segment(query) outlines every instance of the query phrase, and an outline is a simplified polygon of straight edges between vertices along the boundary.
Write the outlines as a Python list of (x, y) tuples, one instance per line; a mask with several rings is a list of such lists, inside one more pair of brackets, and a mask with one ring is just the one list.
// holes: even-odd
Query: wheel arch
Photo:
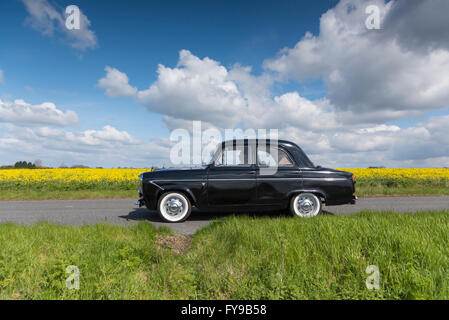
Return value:
[(196, 198), (193, 193), (187, 186), (174, 185), (172, 186), (164, 186), (163, 189), (159, 189), (156, 195), (156, 203), (158, 203), (162, 195), (168, 192), (178, 192), (182, 193), (186, 195), (190, 201), (192, 206), (196, 205)]
[(322, 199), (325, 204), (327, 200), (327, 196), (326, 194), (323, 190), (319, 189), (297, 189), (299, 190), (294, 190), (289, 193), (288, 196), (289, 204), (293, 197), (301, 193), (311, 193), (317, 196), (321, 199)]

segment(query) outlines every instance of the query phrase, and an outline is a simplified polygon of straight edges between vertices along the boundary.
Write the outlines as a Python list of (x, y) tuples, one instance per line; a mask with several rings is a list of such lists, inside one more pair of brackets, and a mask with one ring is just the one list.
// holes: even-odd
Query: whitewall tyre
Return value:
[(192, 209), (190, 201), (186, 195), (182, 193), (178, 192), (167, 192), (161, 196), (158, 202), (158, 213), (161, 219), (167, 222), (173, 223), (185, 221), (189, 216)]
[(317, 216), (321, 212), (322, 208), (322, 204), (321, 199), (314, 194), (310, 193), (302, 193), (292, 197), (290, 205), (290, 210), (292, 215), (303, 218), (309, 218)]

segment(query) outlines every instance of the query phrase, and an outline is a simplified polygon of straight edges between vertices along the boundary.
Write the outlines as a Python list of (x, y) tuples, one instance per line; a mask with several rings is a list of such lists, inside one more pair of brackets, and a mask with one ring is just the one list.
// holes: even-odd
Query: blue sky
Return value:
[[(0, 4), (0, 96), (4, 110), (0, 109), (0, 165), (22, 160), (41, 159), (49, 165), (84, 163), (94, 166), (143, 166), (168, 162), (170, 132), (182, 121), (200, 120), (210, 127), (279, 128), (282, 138), (290, 138), (302, 145), (315, 161), (331, 166), (359, 166), (376, 165), (399, 166), (448, 166), (448, 150), (436, 150), (435, 142), (446, 139), (440, 127), (446, 125), (448, 110), (445, 78), (449, 78), (446, 35), (432, 32), (446, 27), (438, 15), (448, 5), (440, 1), (427, 7), (414, 1), (415, 5), (404, 6), (404, 1), (325, 0), (317, 1), (122, 1), (3, 0)], [(66, 6), (76, 4), (91, 23), (84, 31), (94, 36), (94, 43), (81, 49), (75, 45), (86, 38), (73, 38), (56, 19), (44, 14), (50, 10), (62, 17)], [(55, 105), (54, 117), (60, 117), (70, 110), (78, 119), (49, 123), (35, 114), (27, 123), (9, 115), (23, 108), (15, 104), (15, 100), (23, 100), (30, 108), (29, 112), (42, 112), (35, 107), (47, 102)], [(380, 8), (383, 30), (366, 31), (364, 7), (373, 3)], [(421, 10), (423, 15), (436, 14), (413, 23), (421, 32), (400, 28)], [(107, 65), (116, 71), (115, 76), (126, 76), (126, 83), (108, 77)], [(411, 141), (429, 154), (417, 156), (416, 150), (404, 147)], [(164, 76), (183, 73), (175, 83), (164, 83)], [(225, 111), (219, 104), (227, 101), (237, 103)], [(122, 87), (132, 90), (130, 94), (119, 93)], [(435, 35), (431, 45), (425, 32)], [(99, 85), (100, 79), (109, 79), (105, 85)], [(158, 73), (159, 64), (167, 68)], [(437, 21), (429, 28), (428, 20)], [(187, 52), (182, 63), (181, 52)], [(151, 85), (155, 91), (145, 92)], [(58, 142), (52, 143), (55, 136), (59, 136)], [(401, 42), (411, 36), (413, 41)], [(52, 32), (44, 32), (50, 25)], [(227, 75), (219, 75), (223, 69)]]

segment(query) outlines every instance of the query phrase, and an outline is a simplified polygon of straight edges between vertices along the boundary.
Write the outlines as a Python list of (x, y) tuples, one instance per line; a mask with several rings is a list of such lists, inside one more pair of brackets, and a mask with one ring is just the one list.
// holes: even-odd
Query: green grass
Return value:
[[(166, 229), (158, 230), (145, 222), (133, 227), (124, 227), (100, 225), (79, 227), (59, 226), (45, 223), (33, 226), (0, 225), (0, 299), (259, 299), (449, 299), (449, 211), (415, 213), (414, 214), (374, 213), (364, 212), (354, 216), (340, 216), (322, 215), (312, 219), (233, 216), (218, 220), (195, 235), (189, 248), (180, 254), (175, 252), (180, 245), (188, 243), (188, 238), (172, 234)], [(65, 286), (65, 270), (68, 265), (77, 265), (81, 273), (81, 290), (68, 290)], [(365, 281), (368, 276), (365, 272), (367, 265), (379, 266), (381, 290), (366, 290)]]
[(388, 196), (403, 195), (449, 195), (449, 180), (445, 179), (398, 179), (373, 178), (369, 179), (357, 179), (357, 196), (379, 196), (384, 195)]
[(356, 195), (360, 197), (387, 196), (445, 196), (449, 195), (449, 187), (433, 186), (423, 186), (419, 185), (413, 186), (398, 186), (392, 187), (381, 185), (376, 185), (372, 186), (368, 185), (357, 186)]
[(83, 184), (79, 183), (65, 184), (60, 183), (24, 184), (17, 183), (15, 184), (0, 184), (0, 201), (11, 200), (46, 200), (69, 199), (107, 199), (114, 198), (118, 199), (123, 198), (137, 198), (138, 196), (137, 190), (140, 183), (136, 182), (135, 183), (113, 184), (104, 184), (96, 183)]
[(5, 190), (0, 192), (0, 201), (25, 200), (69, 200), (76, 199), (74, 200), (89, 199), (115, 199), (138, 198), (137, 189), (129, 190), (55, 190), (43, 190), (39, 191), (39, 190), (28, 189), (24, 190), (20, 193), (14, 190)]

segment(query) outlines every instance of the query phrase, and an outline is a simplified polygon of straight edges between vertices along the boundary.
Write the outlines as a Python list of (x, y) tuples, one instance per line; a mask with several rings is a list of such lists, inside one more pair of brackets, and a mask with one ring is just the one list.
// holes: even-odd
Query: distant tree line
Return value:
[[(50, 169), (53, 167), (45, 166), (44, 167), (42, 160), (37, 159), (33, 162), (21, 161), (17, 161), (14, 165), (10, 165), (0, 166), (0, 169)], [(71, 166), (68, 166), (63, 163), (58, 167), (61, 168), (70, 168), (74, 169), (87, 168), (91, 168), (88, 166), (80, 164), (76, 164)]]
[(42, 161), (40, 160), (35, 160), (34, 163), (25, 161), (18, 161), (13, 165), (0, 166), (0, 169), (35, 169), (44, 168), (42, 165)]
[(14, 168), (19, 169), (36, 169), (37, 167), (34, 163), (23, 161), (19, 161), (14, 164)]

